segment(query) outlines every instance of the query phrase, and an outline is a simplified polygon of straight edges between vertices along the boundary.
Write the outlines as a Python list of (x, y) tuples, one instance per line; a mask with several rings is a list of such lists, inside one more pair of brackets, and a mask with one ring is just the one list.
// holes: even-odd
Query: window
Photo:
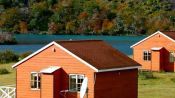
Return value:
[(69, 76), (69, 90), (72, 91), (80, 91), (81, 86), (84, 78), (84, 75), (72, 74), (70, 75)]
[(35, 72), (32, 72), (31, 75), (31, 88), (34, 89), (40, 89), (40, 82), (41, 78), (39, 73)]
[(170, 52), (169, 56), (169, 60), (170, 62), (174, 62), (175, 61), (175, 57), (174, 52)]
[(143, 54), (143, 60), (148, 61), (152, 60), (151, 59), (151, 51), (144, 51)]

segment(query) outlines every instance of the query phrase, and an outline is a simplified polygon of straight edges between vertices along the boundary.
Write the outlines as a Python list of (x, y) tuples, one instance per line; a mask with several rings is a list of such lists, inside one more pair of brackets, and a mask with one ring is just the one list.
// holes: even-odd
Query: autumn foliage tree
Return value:
[[(22, 32), (31, 31), (39, 31), (34, 33), (40, 33), (40, 31), (45, 31), (49, 34), (106, 34), (110, 35), (133, 34), (149, 34), (154, 32), (158, 30), (175, 30), (175, 15), (174, 4), (168, 0), (29, 0), (27, 8), (22, 0), (0, 0), (0, 6), (2, 5), (5, 9), (0, 11), (0, 29), (8, 31), (18, 31)], [(25, 20), (25, 23), (21, 22)]]

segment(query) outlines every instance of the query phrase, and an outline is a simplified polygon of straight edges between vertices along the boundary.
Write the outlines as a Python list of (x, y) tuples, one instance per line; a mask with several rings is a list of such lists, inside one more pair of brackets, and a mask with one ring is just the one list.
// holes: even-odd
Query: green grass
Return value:
[[(159, 72), (161, 73), (155, 72), (153, 72), (153, 74), (154, 78), (144, 78), (144, 76), (143, 75), (139, 75), (138, 84), (138, 93), (139, 97), (137, 98), (175, 98), (175, 73)], [(4, 75), (0, 75), (0, 86), (5, 85), (11, 85), (15, 84), (15, 77), (16, 73), (15, 75), (15, 70), (10, 67), (15, 63), (10, 63), (8, 64), (0, 64), (0, 68), (5, 68), (9, 70), (11, 72), (8, 74)]]
[(4, 68), (8, 70), (10, 73), (2, 75), (0, 75), (0, 86), (5, 85), (14, 85), (16, 80), (15, 81), (16, 76), (15, 69), (11, 69), (13, 68), (11, 66), (15, 63), (10, 63), (8, 64), (0, 64), (0, 69)]
[(138, 88), (138, 92), (139, 98), (175, 98), (175, 73), (168, 73), (163, 72), (159, 73), (157, 72), (153, 72), (153, 74), (155, 78), (151, 79), (147, 79), (142, 77), (143, 76), (139, 76)]

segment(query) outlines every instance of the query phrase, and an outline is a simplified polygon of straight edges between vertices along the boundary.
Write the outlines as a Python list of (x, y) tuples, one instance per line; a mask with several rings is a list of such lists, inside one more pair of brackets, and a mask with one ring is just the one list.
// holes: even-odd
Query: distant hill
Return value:
[(0, 30), (5, 31), (19, 33), (25, 33), (48, 34), (79, 34), (114, 35), (128, 34), (130, 35), (145, 34), (149, 34), (154, 32), (158, 30), (175, 30), (175, 0), (166, 1), (168, 0), (29, 0), (31, 1), (25, 0), (0, 0)]

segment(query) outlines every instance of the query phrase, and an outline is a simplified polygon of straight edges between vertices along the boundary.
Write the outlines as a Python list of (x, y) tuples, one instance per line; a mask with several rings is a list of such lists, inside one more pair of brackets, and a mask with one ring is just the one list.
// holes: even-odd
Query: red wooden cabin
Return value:
[(79, 98), (79, 93), (82, 82), (85, 76), (88, 78), (88, 86), (86, 94), (83, 98), (137, 98), (137, 79), (138, 75), (137, 75), (139, 64), (122, 53), (115, 49), (110, 46), (104, 42), (99, 40), (82, 40), (80, 41), (55, 41), (50, 43), (32, 54), (14, 65), (13, 64), (13, 68), (16, 68), (16, 74), (17, 78), (16, 82), (17, 92), (16, 94), (17, 98)]
[(175, 70), (175, 36), (175, 32), (171, 31), (167, 32), (162, 32), (158, 31), (153, 34), (140, 41), (130, 47), (133, 48), (133, 59), (142, 65), (142, 69), (144, 70), (161, 71), (170, 71), (174, 72)]

